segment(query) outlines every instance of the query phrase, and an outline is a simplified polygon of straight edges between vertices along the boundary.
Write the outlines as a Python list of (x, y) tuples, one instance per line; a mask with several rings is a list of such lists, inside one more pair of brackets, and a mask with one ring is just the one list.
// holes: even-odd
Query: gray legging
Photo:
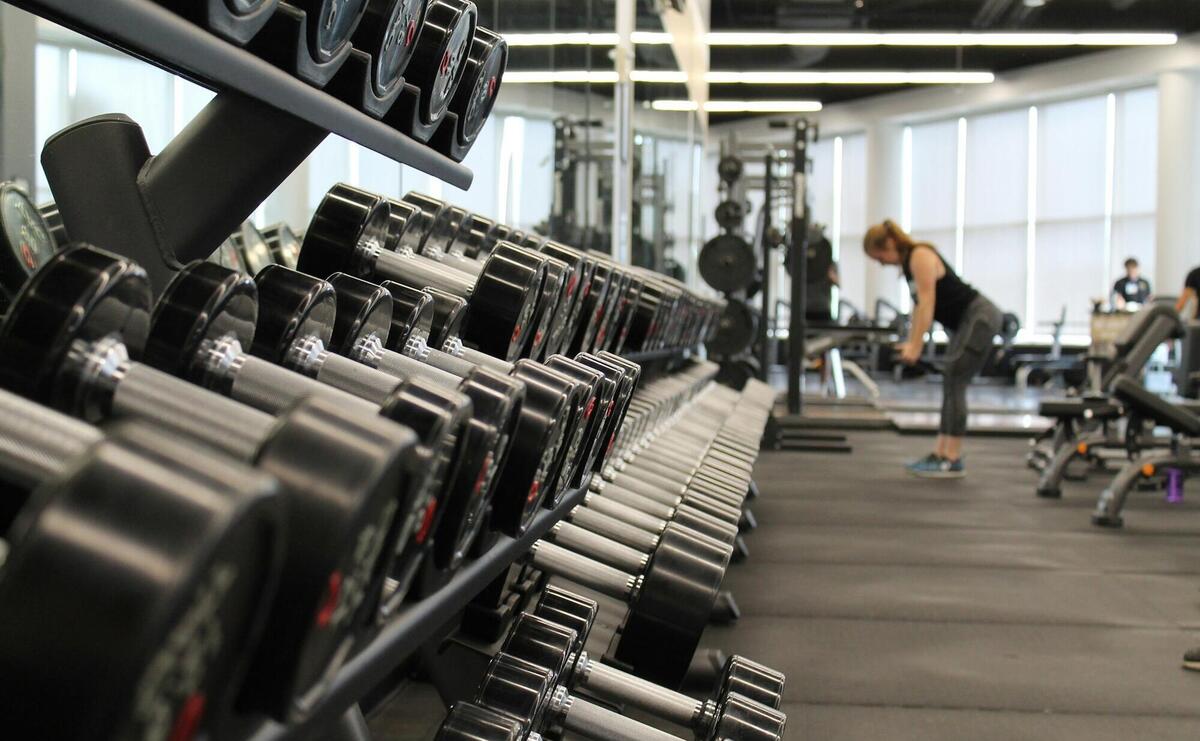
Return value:
[(956, 331), (951, 333), (943, 368), (943, 398), (939, 431), (943, 435), (958, 437), (966, 435), (968, 414), (967, 391), (971, 380), (980, 372), (992, 351), (994, 338), (1002, 327), (1002, 314), (994, 304), (982, 295), (978, 295), (968, 306)]

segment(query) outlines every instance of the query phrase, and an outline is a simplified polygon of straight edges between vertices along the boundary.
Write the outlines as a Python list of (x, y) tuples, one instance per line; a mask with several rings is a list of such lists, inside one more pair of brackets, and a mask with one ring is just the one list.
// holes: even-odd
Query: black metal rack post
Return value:
[(764, 159), (765, 168), (764, 179), (763, 223), (760, 236), (762, 253), (763, 269), (761, 296), (761, 318), (759, 336), (760, 380), (767, 381), (772, 359), (770, 339), (770, 328), (773, 323), (772, 273), (772, 248), (770, 232), (773, 225), (772, 216), (774, 193), (774, 175), (776, 158), (773, 149), (769, 148)]

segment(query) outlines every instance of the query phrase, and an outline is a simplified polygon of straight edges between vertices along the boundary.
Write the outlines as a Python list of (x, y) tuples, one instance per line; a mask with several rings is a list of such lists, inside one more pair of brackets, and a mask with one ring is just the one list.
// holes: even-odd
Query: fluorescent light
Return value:
[[(713, 84), (974, 84), (994, 82), (994, 75), (990, 72), (929, 71), (917, 72), (859, 71), (740, 72), (733, 71), (711, 71), (705, 75), (706, 82)], [(609, 70), (573, 70), (525, 71), (509, 70), (503, 79), (508, 84), (571, 83), (613, 84), (618, 81), (617, 72)], [(633, 82), (672, 84), (685, 84), (688, 80), (687, 72), (667, 70), (635, 70), (630, 74)]]
[[(546, 33), (506, 33), (502, 35), (510, 47), (565, 46), (616, 46), (619, 39), (618, 34), (609, 32), (548, 32)], [(663, 45), (671, 43), (670, 33), (635, 31), (632, 35), (633, 43), (639, 45)]]
[(1170, 45), (1177, 43), (1178, 35), (1171, 33), (1086, 32), (1082, 33), (1052, 32), (718, 32), (711, 32), (706, 36), (709, 46), (995, 46), (1125, 46)]
[(614, 84), (618, 82), (618, 74), (614, 71), (565, 70), (551, 71), (510, 71), (505, 72), (504, 79), (505, 84), (589, 83), (598, 84)]
[(989, 72), (937, 71), (804, 71), (758, 72), (720, 71), (715, 70), (707, 73), (704, 79), (711, 84), (986, 84), (994, 81), (994, 74)]
[(681, 71), (659, 70), (635, 70), (631, 72), (631, 79), (636, 82), (659, 83), (672, 83), (683, 84), (688, 81), (688, 76), (686, 72)]
[(685, 100), (657, 100), (650, 103), (653, 110), (663, 111), (690, 112), (698, 110), (698, 105), (695, 101)]
[[(752, 112), (769, 113), (798, 112), (815, 112), (823, 109), (819, 101), (745, 101), (719, 100), (705, 102), (704, 107), (705, 112), (730, 113), (748, 113)], [(660, 111), (695, 111), (699, 108), (693, 100), (659, 100), (651, 102), (651, 108)]]

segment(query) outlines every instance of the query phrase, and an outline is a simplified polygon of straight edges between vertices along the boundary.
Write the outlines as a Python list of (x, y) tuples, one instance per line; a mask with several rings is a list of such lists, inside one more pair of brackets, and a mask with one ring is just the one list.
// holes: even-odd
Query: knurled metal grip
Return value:
[(582, 585), (618, 599), (631, 600), (635, 598), (640, 584), (640, 578), (599, 563), (591, 559), (545, 541), (540, 541), (531, 546), (530, 555), (532, 564), (537, 568), (577, 582)]
[(49, 478), (64, 473), (72, 460), (102, 439), (102, 433), (90, 425), (59, 413), (16, 395), (0, 391), (0, 466), (5, 480), (20, 487), (31, 488)]

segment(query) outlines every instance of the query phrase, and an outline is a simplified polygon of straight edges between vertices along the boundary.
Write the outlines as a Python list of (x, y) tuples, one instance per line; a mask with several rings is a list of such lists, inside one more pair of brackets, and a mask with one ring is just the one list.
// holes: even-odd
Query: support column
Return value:
[[(879, 223), (886, 219), (901, 222), (903, 177), (903, 129), (901, 125), (883, 121), (874, 121), (866, 129), (866, 179), (867, 183), (866, 206), (867, 225)], [(882, 297), (896, 303), (899, 295), (897, 269), (892, 267), (884, 268), (867, 259), (864, 280), (865, 310), (869, 312), (873, 310), (876, 299)], [(844, 249), (861, 249), (861, 245), (847, 245)]]
[(1155, 289), (1165, 295), (1177, 295), (1182, 289), (1182, 282), (1188, 271), (1200, 264), (1200, 157), (1200, 76), (1188, 71), (1171, 71), (1160, 74), (1158, 80), (1158, 144)]
[(35, 74), (36, 17), (10, 5), (0, 5), (0, 48), (3, 54), (0, 60), (0, 152), (0, 179), (18, 179), (26, 181), (32, 193), (36, 183), (35, 177), (37, 164)]
[(632, 37), (635, 28), (637, 7), (636, 0), (616, 0), (616, 29), (619, 42), (614, 52), (618, 81), (614, 88), (614, 124), (612, 214), (612, 257), (619, 263), (628, 265), (631, 261), (633, 189), (633, 121), (634, 84), (631, 78), (635, 60), (635, 53)]

